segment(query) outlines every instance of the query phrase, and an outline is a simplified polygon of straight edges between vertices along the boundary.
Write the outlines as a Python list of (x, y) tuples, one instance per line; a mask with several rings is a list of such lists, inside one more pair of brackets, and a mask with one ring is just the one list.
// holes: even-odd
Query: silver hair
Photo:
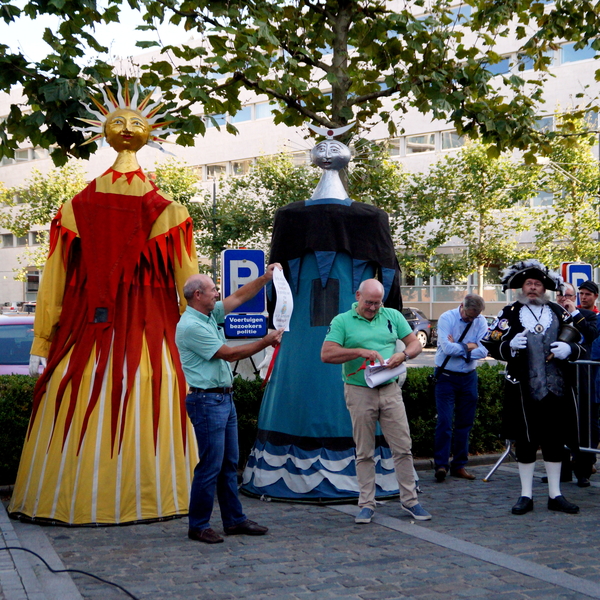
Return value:
[(485, 303), (484, 299), (480, 296), (476, 294), (467, 294), (464, 298), (462, 303), (465, 310), (476, 310), (480, 313), (485, 310)]
[(193, 296), (196, 291), (204, 292), (204, 285), (201, 279), (197, 278), (189, 280), (184, 284), (183, 291), (184, 298), (189, 302)]
[(562, 288), (557, 292), (563, 295), (567, 292), (569, 288), (576, 294), (577, 292), (575, 288), (572, 284), (568, 282), (564, 282), (562, 285)]

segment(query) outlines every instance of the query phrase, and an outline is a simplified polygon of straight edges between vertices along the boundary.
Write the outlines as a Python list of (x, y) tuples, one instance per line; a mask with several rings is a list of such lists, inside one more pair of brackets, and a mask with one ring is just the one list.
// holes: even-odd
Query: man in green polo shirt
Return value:
[(190, 389), (186, 399), (186, 408), (196, 434), (200, 461), (195, 469), (190, 495), (188, 537), (193, 540), (211, 544), (223, 542), (223, 538), (210, 527), (210, 519), (213, 509), (215, 492), (218, 498), (225, 534), (264, 535), (269, 529), (246, 518), (238, 497), (237, 478), (237, 466), (239, 456), (237, 418), (232, 392), (233, 377), (230, 363), (249, 357), (269, 346), (276, 346), (281, 340), (283, 329), (270, 332), (264, 338), (232, 348), (226, 344), (222, 326), (225, 315), (256, 295), (273, 276), (273, 269), (282, 267), (277, 263), (269, 266), (264, 275), (245, 285), (222, 301), (218, 301), (219, 293), (212, 279), (206, 275), (193, 275), (186, 281), (183, 291), (187, 306), (176, 329), (176, 343), (179, 350), (183, 370)]
[[(411, 328), (399, 311), (383, 307), (384, 288), (380, 282), (373, 278), (362, 282), (356, 294), (357, 301), (349, 311), (338, 315), (333, 319), (322, 347), (321, 358), (323, 362), (343, 365), (344, 394), (351, 418), (356, 449), (356, 470), (359, 489), (359, 512), (355, 519), (356, 523), (363, 524), (371, 521), (375, 508), (375, 467), (374, 454), (376, 425), (378, 421), (392, 452), (402, 508), (417, 520), (428, 520), (432, 517), (418, 502), (411, 449), (410, 431), (399, 385), (394, 377), (375, 388), (370, 388), (365, 381), (363, 366), (369, 363), (388, 361), (386, 366), (392, 369), (421, 353), (422, 347)], [(396, 353), (396, 343), (399, 339), (405, 344), (405, 350)]]

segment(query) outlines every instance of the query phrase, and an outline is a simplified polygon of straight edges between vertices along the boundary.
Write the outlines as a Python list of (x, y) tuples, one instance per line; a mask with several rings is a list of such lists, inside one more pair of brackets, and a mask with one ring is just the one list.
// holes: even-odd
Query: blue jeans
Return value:
[(237, 421), (237, 416), (232, 394), (198, 393), (190, 393), (186, 398), (186, 408), (195, 431), (200, 459), (195, 469), (190, 495), (189, 516), (189, 528), (198, 531), (209, 528), (216, 490), (223, 524), (225, 528), (237, 525), (247, 520), (238, 497), (237, 468), (239, 455)]
[[(455, 374), (445, 371), (440, 374), (435, 389), (435, 393), (437, 412), (437, 421), (435, 433), (434, 452), (435, 467), (456, 470), (462, 468), (467, 464), (468, 458), (469, 435), (474, 421), (478, 395), (478, 380), (476, 370), (465, 375)], [(451, 448), (453, 457), (452, 464), (448, 465)]]

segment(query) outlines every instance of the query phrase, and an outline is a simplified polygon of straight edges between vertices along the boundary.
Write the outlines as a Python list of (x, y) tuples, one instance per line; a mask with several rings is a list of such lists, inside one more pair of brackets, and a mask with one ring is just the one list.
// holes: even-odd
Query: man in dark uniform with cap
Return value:
[[(574, 375), (578, 384), (577, 394), (579, 401), (579, 426), (580, 442), (581, 446), (597, 447), (598, 441), (598, 405), (596, 401), (596, 392), (595, 377), (598, 370), (589, 365), (578, 365)], [(576, 291), (571, 283), (563, 283), (563, 290), (557, 291), (557, 302), (570, 313), (573, 320), (573, 325), (578, 329), (582, 336), (580, 343), (585, 351), (579, 360), (590, 360), (592, 345), (598, 336), (597, 313), (583, 306), (576, 307)], [(571, 462), (571, 452), (565, 448), (561, 476), (561, 481), (571, 481), (574, 471), (578, 487), (589, 487), (593, 466), (596, 461), (596, 455), (588, 452), (573, 452), (573, 458)], [(587, 306), (594, 306), (595, 299), (593, 290), (598, 288), (593, 281), (587, 281), (578, 289), (585, 290), (583, 303)]]
[(512, 509), (513, 514), (522, 515), (534, 509), (532, 489), (537, 449), (541, 447), (548, 480), (548, 509), (573, 514), (579, 512), (579, 507), (567, 500), (560, 492), (560, 478), (563, 447), (578, 448), (577, 408), (574, 391), (569, 378), (568, 361), (577, 360), (583, 353), (583, 349), (578, 343), (582, 336), (572, 325), (572, 316), (559, 305), (549, 300), (546, 290), (562, 290), (563, 280), (559, 274), (550, 270), (537, 260), (530, 259), (516, 263), (503, 272), (503, 289), (521, 289), (516, 301), (502, 310), (482, 341), (493, 357), (507, 363), (504, 412), (504, 423), (506, 438), (515, 440), (522, 494)]
[(599, 289), (597, 284), (590, 280), (585, 280), (579, 287), (579, 297), (580, 303), (578, 307), (598, 313), (600, 312), (596, 306), (596, 302), (599, 294)]

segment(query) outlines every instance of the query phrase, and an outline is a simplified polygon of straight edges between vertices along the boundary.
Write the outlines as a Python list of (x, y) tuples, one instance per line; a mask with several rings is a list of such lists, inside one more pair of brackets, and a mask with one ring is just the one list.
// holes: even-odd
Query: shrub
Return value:
[(26, 434), (32, 407), (33, 390), (36, 380), (28, 375), (5, 375), (0, 377), (0, 485), (8, 485), (14, 483), (16, 476), (22, 448)]
[[(491, 366), (485, 363), (477, 369), (479, 379), (478, 390), (479, 399), (476, 416), (470, 439), (470, 452), (474, 454), (497, 452), (503, 448), (503, 441), (500, 436), (501, 430), (501, 411), (503, 395), (503, 378), (501, 374), (505, 367), (499, 364)], [(427, 376), (433, 372), (433, 367), (415, 367), (408, 369), (406, 382), (403, 387), (403, 396), (410, 424), (414, 455), (420, 457), (432, 457), (433, 453), (436, 413), (435, 397), (429, 388)]]
[(259, 377), (254, 380), (247, 380), (237, 375), (234, 381), (234, 399), (238, 420), (238, 434), (240, 455), (240, 467), (244, 466), (245, 462), (249, 456), (256, 439), (257, 431), (258, 416), (264, 391), (262, 387), (263, 380)]

